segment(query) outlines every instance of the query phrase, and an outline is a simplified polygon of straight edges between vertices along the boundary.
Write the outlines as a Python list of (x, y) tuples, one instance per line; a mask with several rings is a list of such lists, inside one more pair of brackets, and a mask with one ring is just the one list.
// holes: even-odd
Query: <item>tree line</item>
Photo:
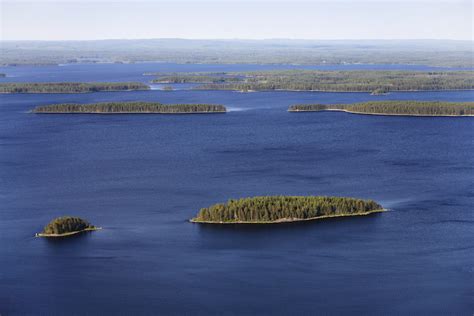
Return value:
[(310, 219), (324, 216), (339, 215), (350, 215), (361, 214), (377, 210), (383, 210), (382, 206), (371, 200), (363, 200), (359, 199), (338, 197), (304, 196), (263, 196), (238, 199), (232, 199), (225, 203), (221, 203), (213, 205), (207, 208), (202, 208), (197, 215), (192, 221), (199, 222), (272, 222), (282, 220), (287, 220)]
[(0, 84), (0, 93), (85, 93), (89, 92), (112, 91), (135, 90), (150, 90), (149, 86), (145, 84), (137, 82), (103, 82), (91, 83), (69, 82), (61, 82), (59, 83), (4, 83)]
[(161, 76), (151, 81), (153, 83), (192, 83), (213, 84), (231, 82), (237, 82), (243, 79), (236, 77), (231, 77), (204, 75), (181, 75), (177, 74), (175, 75), (171, 75)]
[(36, 107), (32, 112), (35, 113), (214, 113), (212, 112), (222, 113), (226, 112), (226, 108), (222, 105), (202, 104), (179, 104), (169, 105), (156, 102), (103, 102), (105, 103), (83, 104), (56, 104)]
[(349, 104), (303, 104), (293, 105), (289, 107), (289, 112), (308, 111), (341, 110), (353, 112), (372, 114), (412, 115), (425, 115), (429, 116), (446, 115), (460, 116), (467, 115), (474, 115), (474, 102), (451, 102), (429, 101), (373, 101), (369, 102)]

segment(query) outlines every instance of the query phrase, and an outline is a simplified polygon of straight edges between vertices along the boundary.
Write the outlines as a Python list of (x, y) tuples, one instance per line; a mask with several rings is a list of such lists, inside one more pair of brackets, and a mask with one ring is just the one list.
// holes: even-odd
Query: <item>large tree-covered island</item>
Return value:
[(155, 102), (104, 102), (106, 103), (83, 104), (56, 104), (36, 107), (32, 112), (40, 114), (197, 114), (226, 113), (226, 109), (224, 105), (201, 104), (172, 104), (172, 105)]
[(149, 86), (143, 83), (137, 82), (100, 82), (92, 83), (70, 82), (64, 82), (48, 83), (4, 83), (0, 84), (0, 93), (81, 93), (100, 92), (125, 91), (150, 90)]
[(72, 217), (67, 216), (56, 218), (46, 225), (41, 233), (37, 233), (35, 237), (62, 237), (69, 236), (83, 232), (88, 231), (92, 231), (101, 229), (101, 227), (97, 227), (82, 219), (78, 217)]
[(421, 71), (362, 71), (358, 70), (348, 71), (341, 71), (299, 70), (289, 70), (217, 73), (185, 73), (157, 74), (157, 78), (151, 81), (157, 83), (192, 83), (199, 84), (192, 89), (215, 90), (257, 91), (274, 90), (342, 92), (367, 92), (375, 95), (398, 91), (426, 91), (449, 90), (474, 90), (474, 71), (435, 71), (431, 72)]
[(341, 197), (309, 196), (261, 196), (228, 201), (227, 203), (217, 204), (207, 208), (202, 208), (196, 216), (189, 221), (196, 223), (231, 224), (260, 224), (304, 221), (335, 217), (365, 215), (384, 211), (383, 207), (377, 203), (371, 200), (365, 200)]
[(384, 115), (419, 116), (474, 116), (474, 102), (450, 102), (428, 101), (373, 101), (369, 102), (348, 104), (301, 104), (289, 106), (288, 112), (307, 112), (330, 111), (340, 111), (357, 114)]

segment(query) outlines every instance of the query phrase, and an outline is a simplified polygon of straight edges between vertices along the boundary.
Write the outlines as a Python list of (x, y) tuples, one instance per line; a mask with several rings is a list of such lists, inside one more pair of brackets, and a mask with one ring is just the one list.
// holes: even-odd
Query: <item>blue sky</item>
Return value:
[(410, 0), (334, 0), (330, 1), (290, 0), (205, 0), (173, 0), (118, 1), (104, 0), (73, 0), (50, 1), (1, 0), (1, 40), (69, 40), (125, 38), (129, 39), (146, 38), (226, 38), (265, 39), (271, 38), (316, 39), (457, 39), (472, 40), (473, 32), (473, 6), (470, 0)]

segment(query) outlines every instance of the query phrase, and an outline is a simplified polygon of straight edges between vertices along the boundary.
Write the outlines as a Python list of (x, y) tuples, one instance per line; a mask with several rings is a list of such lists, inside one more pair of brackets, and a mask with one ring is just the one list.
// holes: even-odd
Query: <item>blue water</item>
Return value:
[(0, 83), (5, 82), (72, 82), (77, 81), (82, 82), (89, 81), (96, 82), (105, 81), (109, 82), (132, 81), (149, 82), (154, 76), (143, 76), (143, 73), (150, 72), (161, 72), (165, 73), (174, 72), (217, 72), (275, 70), (303, 69), (322, 70), (396, 70), (419, 71), (440, 71), (473, 70), (472, 68), (435, 67), (423, 65), (408, 65), (390, 64), (386, 65), (368, 64), (332, 65), (276, 65), (242, 64), (229, 65), (221, 64), (191, 64), (153, 63), (122, 64), (71, 64), (59, 66), (42, 66), (0, 67), (0, 73), (4, 73), (8, 76), (0, 79)]
[[(286, 108), (293, 103), (315, 102), (330, 103), (390, 99), (474, 101), (474, 94), (470, 91), (398, 93), (378, 97), (362, 93), (339, 93), (192, 91), (156, 91), (73, 94), (0, 95), (0, 314), (203, 314), (370, 314), (471, 315), (474, 308), (474, 215), (474, 150), (472, 118), (434, 118), (367, 116), (333, 112), (315, 113), (287, 113)], [(201, 208), (231, 198), (270, 194), (350, 196), (375, 199), (391, 211), (373, 216), (267, 226), (206, 226), (186, 222)], [(95, 102), (108, 100), (155, 100), (165, 103), (206, 102), (226, 104), (231, 111), (221, 115), (35, 115), (27, 112), (36, 105), (64, 102)], [(104, 230), (63, 240), (36, 239), (32, 237), (52, 218), (68, 214), (86, 218)]]

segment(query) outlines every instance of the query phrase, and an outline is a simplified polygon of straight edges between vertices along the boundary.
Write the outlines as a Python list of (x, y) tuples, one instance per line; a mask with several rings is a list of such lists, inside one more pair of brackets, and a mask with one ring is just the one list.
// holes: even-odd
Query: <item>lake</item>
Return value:
[[(368, 116), (334, 112), (310, 113), (289, 113), (285, 110), (293, 103), (347, 103), (374, 100), (415, 100), (474, 101), (473, 91), (391, 93), (383, 96), (371, 96), (367, 93), (273, 92), (240, 93), (229, 91), (148, 91), (77, 94), (21, 94), (0, 95), (0, 314), (294, 314), (449, 314), (470, 315), (474, 309), (474, 212), (474, 119), (468, 117), (448, 118)], [(192, 224), (187, 221), (201, 208), (235, 197), (278, 195), (332, 195), (374, 199), (391, 211), (370, 216), (262, 226), (236, 225), (221, 226)], [(151, 80), (140, 75), (147, 71), (253, 70), (251, 65), (188, 65), (154, 64), (148, 68), (138, 65), (90, 65), (2, 68), (0, 72), (16, 75), (0, 81), (42, 81), (50, 81)], [(130, 101), (135, 99), (168, 103), (217, 103), (226, 105), (231, 112), (224, 115), (36, 115), (27, 112), (37, 105), (66, 102)], [(63, 215), (81, 216), (104, 230), (61, 240), (33, 238), (52, 218)]]

